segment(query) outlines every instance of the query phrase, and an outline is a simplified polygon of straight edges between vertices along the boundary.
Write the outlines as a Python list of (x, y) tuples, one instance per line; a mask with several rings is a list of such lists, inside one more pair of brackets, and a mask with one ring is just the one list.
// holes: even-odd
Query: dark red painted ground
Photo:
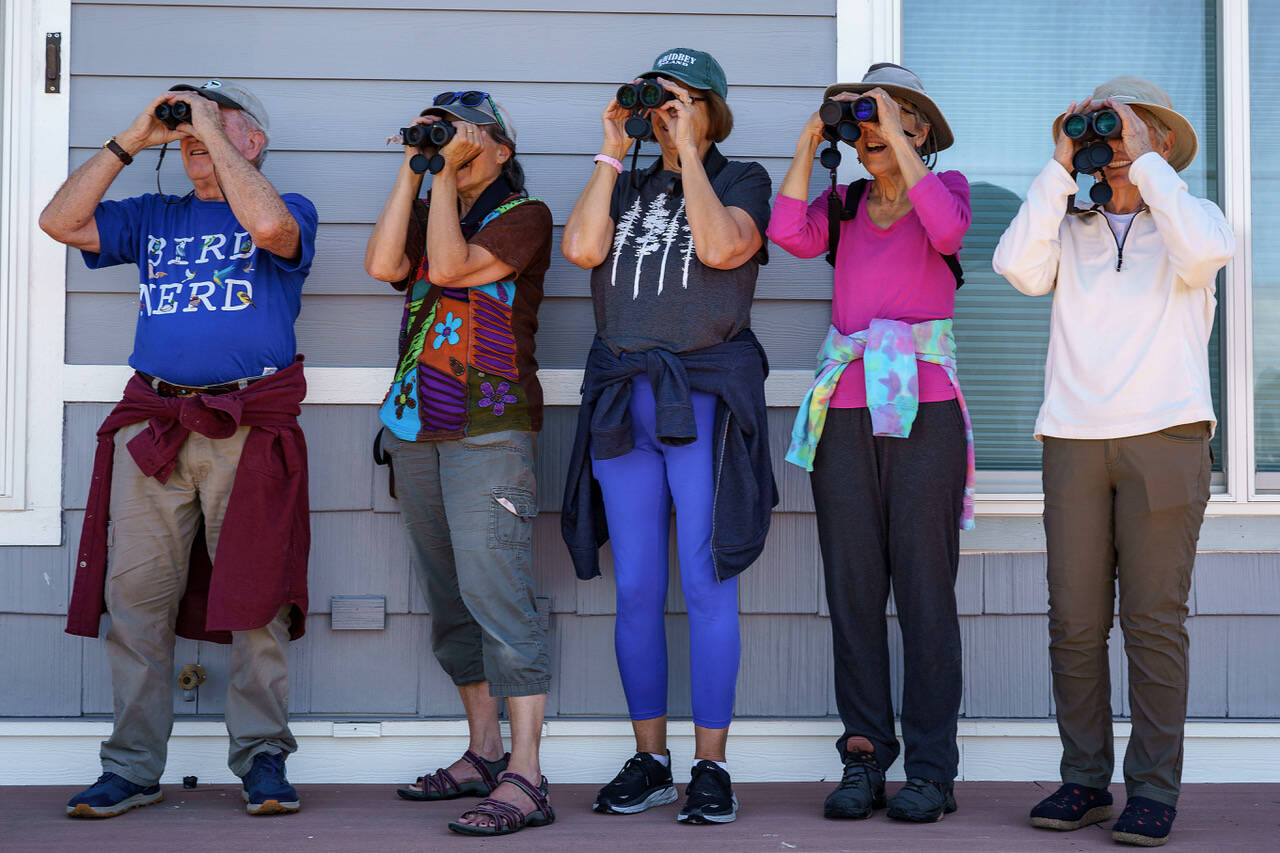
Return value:
[[(249, 818), (243, 812), (237, 788), (211, 785), (192, 792), (167, 786), (165, 802), (107, 820), (72, 820), (63, 816), (63, 805), (74, 789), (65, 787), (0, 787), (0, 851), (7, 853), (260, 853), (386, 853), (475, 850), (558, 851), (745, 851), (880, 851), (942, 853), (949, 851), (1033, 851), (1137, 850), (1111, 843), (1109, 830), (1095, 826), (1069, 834), (1034, 829), (1026, 823), (1026, 811), (1053, 786), (1031, 783), (963, 783), (956, 789), (960, 810), (936, 825), (906, 825), (888, 820), (882, 814), (861, 822), (830, 822), (821, 818), (821, 802), (830, 786), (823, 784), (743, 784), (736, 787), (743, 808), (737, 821), (727, 826), (686, 826), (675, 823), (676, 804), (633, 816), (602, 816), (588, 810), (596, 786), (552, 785), (552, 801), (557, 810), (557, 823), (503, 838), (475, 839), (453, 835), (445, 826), (468, 801), (426, 804), (398, 801), (391, 786), (299, 785), (304, 810), (292, 816)], [(1169, 851), (1280, 851), (1280, 785), (1188, 785), (1184, 791)], [(1123, 790), (1118, 785), (1112, 789), (1122, 806)]]

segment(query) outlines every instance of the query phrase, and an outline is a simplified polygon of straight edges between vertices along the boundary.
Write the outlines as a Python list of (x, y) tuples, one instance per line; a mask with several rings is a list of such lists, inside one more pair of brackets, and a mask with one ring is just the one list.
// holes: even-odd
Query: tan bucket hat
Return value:
[[(1091, 95), (1094, 102), (1107, 99), (1148, 109), (1174, 133), (1174, 144), (1167, 160), (1176, 171), (1182, 171), (1194, 161), (1198, 148), (1198, 138), (1190, 122), (1173, 109), (1169, 95), (1161, 88), (1152, 82), (1131, 76), (1120, 76), (1098, 86)], [(1066, 116), (1065, 112), (1056, 117), (1052, 126), (1052, 139), (1057, 140), (1060, 127)]]
[(934, 142), (934, 151), (941, 151), (951, 146), (954, 142), (952, 131), (938, 106), (927, 94), (920, 79), (908, 69), (892, 63), (883, 62), (872, 64), (860, 83), (839, 83), (829, 86), (824, 93), (824, 99), (829, 99), (835, 95), (844, 92), (862, 94), (874, 88), (879, 87), (895, 98), (899, 97), (910, 102), (923, 114), (930, 124)]

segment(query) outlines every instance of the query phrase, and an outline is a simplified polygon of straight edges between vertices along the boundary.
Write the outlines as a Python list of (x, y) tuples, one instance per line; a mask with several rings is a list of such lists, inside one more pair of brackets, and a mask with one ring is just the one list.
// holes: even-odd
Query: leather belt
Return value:
[(137, 376), (145, 382), (158, 394), (163, 397), (183, 397), (194, 396), (198, 394), (213, 395), (219, 395), (242, 390), (252, 383), (266, 377), (262, 376), (249, 377), (218, 384), (206, 386), (180, 385), (169, 382), (141, 371), (136, 371)]

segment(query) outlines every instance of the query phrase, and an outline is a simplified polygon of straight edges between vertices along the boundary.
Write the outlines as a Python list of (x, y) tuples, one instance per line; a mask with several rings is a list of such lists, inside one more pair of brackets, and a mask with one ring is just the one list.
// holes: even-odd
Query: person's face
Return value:
[[(863, 166), (873, 177), (892, 174), (900, 170), (895, 156), (884, 139), (879, 122), (859, 122), (862, 133), (859, 139), (854, 143), (854, 147)], [(903, 99), (895, 98), (900, 108), (900, 122), (903, 129), (917, 149), (924, 144), (929, 128), (929, 124), (912, 104)]]
[[(705, 93), (698, 90), (685, 87), (692, 102), (687, 115), (692, 116), (691, 138), (700, 142), (710, 138), (711, 118)], [(673, 134), (675, 109), (670, 102), (648, 113), (653, 129), (655, 139), (664, 150), (674, 151), (676, 147), (676, 140)]]
[(457, 187), (460, 192), (475, 190), (482, 190), (490, 184), (500, 175), (503, 165), (511, 156), (510, 150), (496, 142), (490, 134), (486, 126), (480, 126), (481, 132), (477, 135), (482, 147), (481, 151), (457, 170)]
[[(259, 154), (266, 143), (265, 135), (251, 124), (242, 111), (219, 105), (225, 133), (237, 150), (248, 160), (252, 162)], [(189, 178), (194, 182), (210, 179), (214, 177), (214, 166), (205, 142), (188, 134), (181, 139), (180, 146), (184, 167)]]

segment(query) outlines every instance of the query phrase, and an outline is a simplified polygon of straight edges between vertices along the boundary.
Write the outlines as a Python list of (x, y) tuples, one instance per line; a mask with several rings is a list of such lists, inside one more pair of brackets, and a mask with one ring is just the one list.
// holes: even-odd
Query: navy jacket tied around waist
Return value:
[(615, 458), (633, 450), (633, 434), (629, 407), (633, 377), (647, 372), (656, 401), (656, 427), (659, 440), (670, 445), (689, 444), (697, 438), (690, 392), (701, 391), (718, 397), (713, 453), (715, 482), (712, 529), (712, 555), (718, 578), (724, 581), (738, 574), (755, 561), (763, 549), (773, 508), (779, 501), (771, 467), (764, 389), (768, 368), (766, 355), (749, 328), (723, 344), (677, 355), (663, 350), (617, 356), (597, 337), (588, 354), (576, 435), (569, 465), (562, 510), (562, 532), (579, 578), (586, 580), (599, 575), (598, 550), (609, 538), (602, 496), (592, 472), (592, 447), (599, 458)]

